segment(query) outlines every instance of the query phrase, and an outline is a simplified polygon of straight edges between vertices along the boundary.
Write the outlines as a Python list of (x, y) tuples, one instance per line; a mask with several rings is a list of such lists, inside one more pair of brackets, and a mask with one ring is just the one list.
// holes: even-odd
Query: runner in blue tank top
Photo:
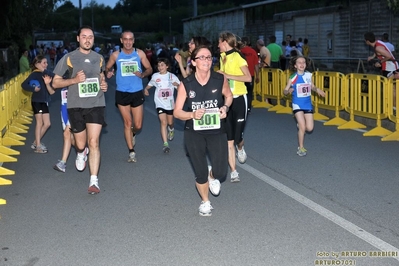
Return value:
[(320, 96), (324, 97), (325, 93), (314, 85), (312, 81), (312, 73), (305, 71), (306, 67), (306, 59), (302, 56), (298, 56), (291, 59), (290, 64), (290, 70), (292, 73), (283, 92), (285, 95), (292, 94), (292, 104), (293, 112), (297, 121), (298, 131), (298, 146), (297, 154), (300, 156), (305, 156), (307, 151), (304, 147), (304, 136), (306, 131), (310, 132), (314, 129), (313, 108), (311, 101), (311, 90), (315, 91)]
[[(114, 74), (114, 65), (117, 64), (116, 77), (116, 87), (115, 102), (122, 116), (124, 123), (124, 134), (129, 153), (128, 162), (136, 162), (136, 154), (134, 147), (136, 143), (135, 138), (137, 132), (141, 130), (143, 121), (143, 105), (145, 98), (143, 92), (143, 86), (142, 79), (152, 74), (152, 68), (145, 54), (142, 50), (134, 48), (134, 35), (131, 31), (127, 30), (121, 34), (120, 42), (121, 41), (123, 48), (112, 53), (106, 66), (107, 78), (111, 78)], [(146, 70), (143, 72), (142, 66)]]

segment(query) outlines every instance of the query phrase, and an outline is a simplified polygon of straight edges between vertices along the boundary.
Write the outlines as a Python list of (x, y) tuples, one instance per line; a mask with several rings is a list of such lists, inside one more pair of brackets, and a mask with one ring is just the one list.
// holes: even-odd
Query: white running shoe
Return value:
[(238, 182), (240, 181), (239, 174), (236, 170), (232, 172), (231, 173), (231, 182), (233, 183)]
[(243, 145), (241, 150), (240, 151), (237, 146), (237, 150), (237, 158), (240, 163), (243, 164), (245, 163), (247, 159), (247, 155), (244, 149), (244, 147)]
[(212, 166), (208, 166), (208, 175), (209, 189), (211, 193), (215, 196), (218, 196), (220, 193), (221, 185), (219, 180), (214, 178), (213, 177), (211, 174)]
[(212, 205), (211, 205), (210, 201), (205, 201), (207, 202), (202, 201), (200, 206), (199, 207), (199, 215), (202, 216), (211, 216), (212, 214), (211, 210), (213, 209)]
[(88, 190), (88, 193), (93, 195), (96, 194), (100, 193), (100, 189), (98, 183), (98, 179), (91, 179), (90, 182)]
[(137, 160), (135, 156), (136, 155), (135, 152), (131, 152), (130, 151), (129, 156), (128, 162), (137, 162)]
[(76, 169), (79, 171), (84, 171), (85, 167), (86, 167), (87, 155), (89, 154), (89, 150), (87, 146), (82, 153), (77, 153), (77, 155), (75, 163)]

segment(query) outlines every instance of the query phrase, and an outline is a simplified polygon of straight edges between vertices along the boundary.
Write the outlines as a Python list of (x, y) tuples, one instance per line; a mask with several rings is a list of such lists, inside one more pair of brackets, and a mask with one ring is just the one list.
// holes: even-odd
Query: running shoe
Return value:
[(211, 210), (213, 209), (212, 205), (211, 205), (210, 201), (205, 201), (207, 202), (202, 201), (200, 206), (199, 207), (199, 215), (202, 216), (211, 216), (212, 214)]
[(174, 139), (174, 129), (170, 129), (169, 125), (167, 128), (168, 132), (168, 140), (171, 141)]
[(170, 149), (167, 143), (166, 142), (163, 146), (163, 152), (165, 153), (169, 153), (170, 151)]
[(100, 189), (98, 183), (98, 179), (94, 179), (96, 180), (91, 180), (89, 185), (88, 192), (88, 193), (92, 195), (100, 193)]
[(236, 170), (232, 172), (231, 173), (231, 182), (233, 183), (238, 182), (240, 181), (239, 174)]
[(244, 147), (243, 145), (241, 150), (240, 151), (237, 146), (237, 150), (237, 158), (240, 163), (243, 164), (245, 163), (247, 159), (247, 155), (244, 149)]
[[(43, 150), (47, 150), (47, 147), (43, 144), (45, 143), (40, 143), (39, 148)], [(34, 141), (31, 145), (31, 149), (36, 150), (37, 148), (37, 146), (35, 142)]]
[(218, 196), (220, 193), (221, 185), (219, 180), (215, 178), (212, 177), (211, 171), (212, 167), (210, 166), (208, 166), (208, 175), (209, 189), (211, 193), (215, 196)]
[(298, 155), (302, 157), (302, 156), (306, 156), (307, 152), (307, 151), (303, 146), (302, 148), (298, 147), (297, 154)]
[(66, 169), (66, 163), (60, 160), (59, 160), (57, 164), (55, 165), (54, 165), (53, 169), (57, 170), (57, 171), (65, 173)]
[(136, 156), (134, 155), (136, 155), (135, 152), (131, 152), (130, 151), (129, 156), (128, 162), (137, 162)]
[(89, 153), (89, 149), (86, 147), (82, 153), (77, 153), (77, 155), (75, 163), (76, 169), (79, 171), (84, 171), (84, 170), (86, 166), (87, 156)]

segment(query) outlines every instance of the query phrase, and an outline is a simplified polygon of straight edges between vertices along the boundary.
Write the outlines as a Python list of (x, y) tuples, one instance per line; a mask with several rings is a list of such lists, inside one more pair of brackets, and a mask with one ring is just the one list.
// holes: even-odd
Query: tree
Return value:
[(397, 12), (399, 9), (399, 1), (397, 0), (387, 0), (387, 4), (389, 8), (393, 13), (397, 13)]
[(0, 10), (0, 22), (2, 26), (2, 31), (0, 31), (0, 40), (4, 42), (6, 40), (12, 40), (19, 44), (23, 44), (25, 38), (32, 34), (33, 30), (43, 26), (46, 18), (52, 13), (55, 5), (64, 0), (2, 0), (2, 7)]

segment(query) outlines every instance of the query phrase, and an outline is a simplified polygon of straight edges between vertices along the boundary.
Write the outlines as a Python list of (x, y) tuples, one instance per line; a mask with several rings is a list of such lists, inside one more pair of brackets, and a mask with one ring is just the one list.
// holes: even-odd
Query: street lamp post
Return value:
[(172, 43), (173, 43), (172, 39), (171, 26), (171, 0), (169, 0), (169, 42)]

